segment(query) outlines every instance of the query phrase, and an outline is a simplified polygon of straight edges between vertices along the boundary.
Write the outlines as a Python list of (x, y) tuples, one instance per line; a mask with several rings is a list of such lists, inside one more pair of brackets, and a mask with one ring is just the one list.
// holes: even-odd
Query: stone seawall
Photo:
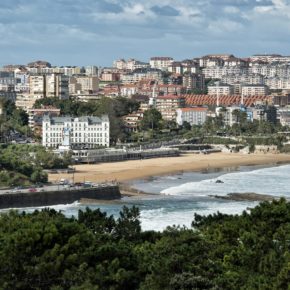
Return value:
[(120, 199), (121, 195), (118, 186), (108, 186), (104, 187), (85, 188), (79, 189), (70, 189), (59, 191), (34, 192), (24, 193), (8, 193), (0, 195), (0, 209), (9, 208), (32, 207), (53, 205), (62, 204), (67, 204), (72, 203), (81, 199), (81, 198), (96, 199), (109, 200), (116, 199)]

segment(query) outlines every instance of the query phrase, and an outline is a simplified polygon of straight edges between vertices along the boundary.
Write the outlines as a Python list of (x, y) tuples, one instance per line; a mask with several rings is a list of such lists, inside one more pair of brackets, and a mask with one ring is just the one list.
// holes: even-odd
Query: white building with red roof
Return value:
[(180, 108), (176, 110), (176, 121), (178, 125), (182, 126), (184, 122), (188, 122), (191, 125), (202, 125), (205, 121), (207, 116), (208, 110), (208, 108), (206, 107), (193, 107), (191, 108)]

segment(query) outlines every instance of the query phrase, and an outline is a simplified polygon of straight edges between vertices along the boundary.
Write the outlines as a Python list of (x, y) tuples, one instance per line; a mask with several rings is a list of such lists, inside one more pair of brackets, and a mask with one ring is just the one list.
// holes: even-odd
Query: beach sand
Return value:
[(67, 173), (49, 174), (49, 182), (56, 182), (63, 178), (77, 182), (91, 181), (92, 182), (102, 182), (111, 181), (124, 182), (132, 180), (148, 178), (154, 176), (172, 174), (184, 171), (197, 171), (214, 169), (218, 168), (233, 167), (244, 165), (261, 165), (283, 163), (290, 163), (290, 154), (273, 154), (269, 153), (265, 154), (252, 154), (230, 153), (214, 153), (209, 155), (197, 154), (185, 154), (178, 157), (172, 157), (137, 160), (126, 161), (106, 163), (91, 164), (75, 165), (75, 173), (65, 174)]

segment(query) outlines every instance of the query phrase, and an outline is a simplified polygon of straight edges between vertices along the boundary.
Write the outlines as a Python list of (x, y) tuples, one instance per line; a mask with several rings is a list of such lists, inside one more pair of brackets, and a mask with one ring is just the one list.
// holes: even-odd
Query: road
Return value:
[[(4, 194), (11, 193), (9, 194), (17, 193), (21, 193), (38, 192), (57, 191), (59, 191), (80, 189), (86, 188), (84, 186), (68, 185), (69, 184), (64, 185), (60, 184), (57, 184), (53, 185), (45, 185), (42, 187), (38, 187), (20, 188), (13, 188), (2, 190), (0, 190), (0, 194)], [(115, 185), (117, 184), (111, 183), (102, 183), (96, 184), (98, 183), (92, 183), (90, 187), (89, 185), (88, 188), (95, 188), (111, 186)]]

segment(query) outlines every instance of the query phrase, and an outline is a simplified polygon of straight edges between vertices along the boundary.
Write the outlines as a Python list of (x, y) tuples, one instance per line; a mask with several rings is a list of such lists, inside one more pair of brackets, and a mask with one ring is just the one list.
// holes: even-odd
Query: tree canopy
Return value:
[(219, 213), (207, 216), (196, 215), (192, 224), (193, 228), (169, 227), (163, 232), (141, 231), (138, 209), (124, 207), (117, 219), (98, 210), (87, 209), (79, 212), (79, 218), (67, 218), (61, 213), (54, 210), (46, 209), (28, 214), (14, 211), (0, 215), (0, 263), (0, 289), (11, 289), (131, 289), (177, 290), (184, 289), (280, 289), (289, 289), (290, 261), (290, 203), (282, 199), (278, 201), (265, 202), (253, 209), (240, 215), (227, 215)]

